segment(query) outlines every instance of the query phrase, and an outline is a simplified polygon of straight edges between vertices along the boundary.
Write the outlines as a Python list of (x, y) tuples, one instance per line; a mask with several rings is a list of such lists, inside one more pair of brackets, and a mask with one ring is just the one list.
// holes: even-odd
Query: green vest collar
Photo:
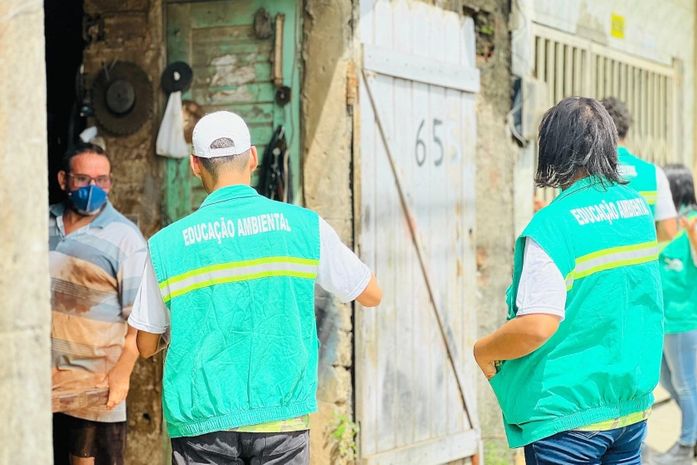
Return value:
[(556, 201), (561, 198), (565, 197), (573, 193), (586, 188), (596, 185), (603, 186), (606, 188), (610, 186), (611, 182), (604, 179), (598, 176), (592, 175), (580, 179), (576, 181), (565, 189), (561, 191), (559, 195), (553, 200)]
[(201, 207), (230, 200), (241, 198), (254, 197), (259, 195), (255, 189), (248, 185), (237, 184), (223, 187), (216, 190), (209, 194), (204, 200), (201, 205)]
[(587, 176), (576, 181), (564, 190), (564, 192), (577, 190), (581, 188), (589, 186), (593, 184), (601, 182), (601, 178), (597, 176)]

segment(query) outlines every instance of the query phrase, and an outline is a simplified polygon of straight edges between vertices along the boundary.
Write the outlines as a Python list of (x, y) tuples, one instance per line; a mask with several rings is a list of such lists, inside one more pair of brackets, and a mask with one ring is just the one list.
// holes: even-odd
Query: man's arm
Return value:
[(560, 317), (548, 314), (531, 314), (517, 317), (509, 321), (497, 330), (476, 342), (474, 348), (474, 357), (488, 380), (496, 374), (495, 361), (510, 360), (519, 358), (534, 352), (552, 337), (559, 327)]
[(657, 238), (658, 242), (666, 242), (670, 241), (674, 238), (678, 231), (678, 223), (677, 218), (671, 218), (663, 220), (657, 221), (656, 222)]
[(165, 348), (165, 344), (161, 344), (162, 336), (163, 335), (151, 333), (140, 330), (137, 333), (136, 343), (137, 341), (137, 350), (143, 358), (149, 358)]
[(349, 302), (355, 300), (365, 307), (373, 307), (380, 304), (382, 297), (382, 292), (375, 276), (356, 254), (343, 243), (334, 229), (320, 217), (319, 223), (320, 229), (320, 256), (317, 279), (317, 283), (324, 289), (335, 295), (343, 302)]
[(373, 307), (377, 306), (381, 302), (382, 296), (382, 291), (378, 284), (376, 276), (373, 273), (367, 286), (363, 292), (356, 298), (356, 301), (365, 307)]
[(149, 358), (165, 347), (164, 339), (170, 325), (169, 312), (162, 299), (157, 280), (149, 255), (143, 271), (142, 278), (128, 322), (131, 327), (137, 329), (136, 345), (138, 351), (142, 357)]
[[(128, 247), (123, 250), (117, 278), (119, 289), (119, 298), (122, 308), (122, 316), (127, 319), (130, 313), (138, 288), (146, 257), (146, 245), (141, 235), (137, 234), (127, 241)], [(130, 384), (130, 378), (139, 354), (136, 345), (136, 330), (128, 326), (123, 349), (120, 357), (107, 375), (105, 380), (109, 389), (107, 408), (112, 409), (125, 400), (127, 396)]]
[(126, 399), (128, 393), (130, 382), (130, 377), (138, 357), (138, 350), (136, 346), (136, 330), (129, 326), (122, 353), (118, 361), (109, 372), (105, 380), (109, 390), (107, 405), (107, 409), (112, 409)]

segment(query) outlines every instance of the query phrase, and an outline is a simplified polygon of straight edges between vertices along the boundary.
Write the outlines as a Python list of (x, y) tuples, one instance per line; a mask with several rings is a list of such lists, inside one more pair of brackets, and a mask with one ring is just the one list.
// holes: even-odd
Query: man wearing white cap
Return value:
[(138, 330), (137, 343), (141, 356), (148, 357), (157, 352), (162, 335), (170, 335), (163, 380), (163, 406), (173, 450), (172, 460), (175, 465), (220, 464), (272, 465), (309, 463), (308, 414), (316, 410), (318, 343), (314, 313), (314, 282), (346, 301), (356, 300), (364, 306), (378, 305), (382, 293), (373, 274), (315, 212), (261, 197), (250, 185), (251, 176), (258, 163), (257, 150), (251, 143), (248, 127), (237, 114), (221, 111), (204, 116), (194, 128), (191, 168), (209, 194), (197, 211), (159, 231), (149, 242), (150, 259), (128, 323)]

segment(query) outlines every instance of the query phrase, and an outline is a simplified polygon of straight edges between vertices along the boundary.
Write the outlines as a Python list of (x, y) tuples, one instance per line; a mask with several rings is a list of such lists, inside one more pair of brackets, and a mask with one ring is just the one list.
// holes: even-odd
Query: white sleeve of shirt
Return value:
[(556, 315), (563, 320), (565, 316), (565, 308), (567, 291), (565, 281), (556, 265), (549, 256), (533, 239), (526, 238), (522, 271), (516, 297), (516, 304), (518, 308), (517, 316), (533, 314), (543, 314)]
[(327, 291), (334, 294), (341, 302), (349, 302), (355, 300), (367, 287), (372, 276), (371, 270), (359, 259), (357, 255), (342, 242), (336, 232), (324, 219), (319, 218), (320, 236), (320, 256), (317, 279), (317, 284)]
[(132, 310), (128, 320), (128, 324), (136, 329), (155, 334), (163, 334), (167, 332), (170, 325), (170, 318), (169, 311), (162, 299), (158, 282), (154, 272), (149, 254), (148, 255), (145, 264), (142, 280), (134, 302)]
[(669, 182), (664, 172), (660, 167), (656, 166), (657, 190), (657, 195), (655, 207), (655, 221), (660, 221), (677, 217), (678, 216), (672, 197)]

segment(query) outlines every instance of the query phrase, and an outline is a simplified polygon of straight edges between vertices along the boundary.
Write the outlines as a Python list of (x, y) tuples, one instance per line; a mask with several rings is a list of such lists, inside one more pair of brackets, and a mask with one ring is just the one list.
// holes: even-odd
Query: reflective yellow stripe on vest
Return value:
[(649, 205), (654, 205), (656, 204), (657, 196), (657, 191), (639, 191), (638, 193), (646, 200)]
[(609, 431), (615, 429), (621, 428), (635, 424), (648, 419), (651, 413), (651, 408), (645, 410), (626, 415), (622, 417), (615, 419), (597, 423), (579, 428), (575, 431)]
[(159, 284), (164, 303), (195, 290), (219, 284), (251, 280), (269, 277), (277, 277), (281, 276), (308, 279), (316, 279), (319, 260), (283, 256), (278, 257), (268, 257), (246, 261), (232, 262), (207, 266), (192, 270), (173, 277)]
[(566, 276), (567, 292), (573, 288), (575, 280), (583, 278), (599, 272), (620, 267), (646, 263), (658, 259), (658, 244), (654, 241), (642, 243), (604, 249), (579, 257), (575, 263), (575, 268)]

